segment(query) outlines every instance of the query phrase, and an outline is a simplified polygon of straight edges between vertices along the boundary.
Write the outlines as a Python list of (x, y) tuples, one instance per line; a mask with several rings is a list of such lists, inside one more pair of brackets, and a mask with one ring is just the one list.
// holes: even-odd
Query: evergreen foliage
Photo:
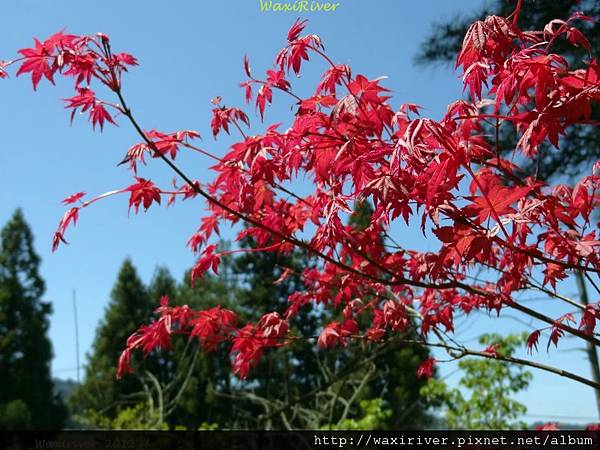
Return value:
[[(93, 411), (112, 419), (118, 414), (119, 408), (136, 404), (143, 400), (142, 385), (138, 377), (128, 377), (118, 382), (115, 378), (115, 369), (122, 346), (130, 334), (130, 330), (149, 320), (158, 302), (151, 299), (131, 260), (126, 259), (121, 267), (111, 294), (111, 299), (106, 308), (104, 317), (97, 328), (95, 338), (87, 362), (84, 381), (74, 392), (70, 399), (73, 412), (86, 421), (87, 411)], [(152, 356), (140, 361), (142, 370), (154, 370), (158, 367), (157, 358)], [(90, 415), (87, 419), (94, 425), (94, 421)]]
[(2, 230), (0, 237), (0, 428), (35, 429), (56, 429), (62, 427), (66, 416), (66, 409), (60, 398), (53, 393), (53, 384), (50, 371), (50, 365), (53, 354), (51, 344), (48, 337), (49, 317), (52, 311), (51, 303), (41, 301), (45, 291), (45, 284), (39, 273), (40, 259), (34, 249), (32, 232), (27, 224), (21, 211), (17, 210)]

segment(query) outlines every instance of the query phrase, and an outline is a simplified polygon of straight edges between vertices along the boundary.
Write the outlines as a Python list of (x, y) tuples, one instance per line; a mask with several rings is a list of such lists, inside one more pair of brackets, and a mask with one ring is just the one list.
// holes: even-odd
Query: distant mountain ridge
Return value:
[(53, 378), (54, 393), (59, 395), (65, 403), (70, 395), (77, 385), (76, 381), (68, 379)]

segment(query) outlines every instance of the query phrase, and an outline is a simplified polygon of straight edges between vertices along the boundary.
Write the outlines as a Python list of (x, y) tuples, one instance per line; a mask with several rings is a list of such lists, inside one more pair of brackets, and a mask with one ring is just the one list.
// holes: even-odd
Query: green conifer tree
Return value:
[[(251, 371), (247, 379), (236, 386), (236, 395), (242, 399), (243, 409), (249, 421), (244, 424), (251, 428), (262, 427), (282, 429), (286, 426), (279, 417), (269, 417), (265, 422), (261, 421), (261, 414), (265, 413), (264, 406), (258, 398), (267, 399), (274, 404), (295, 402), (304, 394), (318, 388), (322, 381), (313, 340), (297, 340), (291, 347), (267, 352), (257, 367)], [(288, 296), (304, 287), (300, 276), (303, 266), (302, 252), (295, 250), (286, 255), (261, 252), (247, 252), (234, 259), (234, 272), (238, 275), (239, 291), (235, 299), (235, 305), (245, 320), (255, 322), (260, 319), (260, 313), (273, 311), (283, 314), (288, 305)], [(319, 328), (319, 314), (311, 307), (306, 307), (290, 322), (291, 334), (308, 337), (315, 336)], [(254, 248), (256, 243), (248, 238), (241, 243), (242, 248)], [(285, 270), (289, 270), (287, 276), (279, 280)]]
[[(159, 301), (150, 299), (148, 292), (131, 261), (127, 259), (123, 263), (112, 291), (110, 302), (106, 308), (104, 317), (97, 329), (91, 351), (88, 355), (84, 381), (74, 392), (70, 399), (73, 411), (89, 424), (94, 425), (96, 415), (114, 420), (120, 408), (137, 404), (145, 400), (142, 384), (137, 375), (127, 376), (121, 380), (116, 380), (115, 375), (118, 359), (132, 330), (137, 329), (141, 324), (148, 323)], [(151, 371), (157, 367), (156, 358), (152, 356), (139, 361), (140, 367), (139, 374), (143, 374), (146, 369)]]
[(33, 235), (20, 210), (17, 210), (1, 232), (0, 257), (0, 428), (9, 428), (56, 429), (61, 428), (66, 417), (66, 409), (58, 397), (54, 395), (50, 369), (52, 349), (47, 333), (49, 325), (49, 316), (52, 311), (50, 303), (41, 301), (46, 287), (39, 273), (40, 259), (33, 248)]
[[(289, 348), (269, 351), (246, 380), (235, 388), (234, 395), (242, 399), (243, 409), (250, 421), (244, 425), (251, 428), (262, 427), (281, 429), (288, 426), (323, 426), (328, 421), (337, 423), (362, 417), (361, 401), (380, 399), (380, 405), (390, 411), (380, 425), (385, 427), (396, 428), (423, 427), (429, 420), (427, 413), (428, 401), (418, 393), (424, 382), (417, 379), (416, 372), (421, 361), (429, 355), (425, 347), (399, 345), (375, 358), (370, 366), (360, 364), (371, 354), (362, 342), (350, 342), (347, 347), (328, 351), (316, 350), (314, 339), (299, 339)], [(259, 320), (258, 312), (271, 311), (283, 312), (287, 308), (289, 295), (304, 288), (301, 276), (305, 259), (300, 251), (294, 251), (287, 255), (259, 252), (249, 252), (235, 258), (234, 269), (239, 278), (240, 291), (235, 303), (247, 320)], [(321, 310), (306, 307), (290, 324), (293, 335), (311, 337), (318, 334), (323, 323), (338, 318), (326, 317)], [(367, 203), (357, 205), (349, 223), (352, 227), (365, 228), (371, 223), (372, 209)], [(269, 402), (269, 408), (288, 406), (286, 418), (299, 416), (288, 412), (291, 403), (305, 412), (301, 421), (287, 423), (281, 418), (265, 411), (265, 401)], [(332, 403), (331, 410), (324, 411), (319, 404), (333, 395), (339, 399)], [(252, 240), (242, 241), (242, 247), (251, 248), (255, 245)], [(283, 281), (277, 281), (286, 268), (291, 269)], [(352, 406), (347, 413), (344, 401), (352, 399)], [(360, 385), (361, 378), (369, 379), (367, 383)], [(366, 373), (374, 369), (374, 373)]]
[[(179, 427), (195, 429), (209, 423), (225, 427), (230, 424), (231, 418), (228, 401), (216, 397), (215, 389), (226, 391), (231, 376), (230, 370), (224, 362), (228, 359), (225, 351), (220, 351), (218, 355), (204, 353), (195, 339), (182, 339), (173, 339), (171, 352), (157, 352), (153, 355), (156, 361), (153, 373), (161, 385), (164, 408), (164, 421), (170, 428)], [(228, 304), (227, 298), (235, 289), (231, 284), (231, 280), (226, 275), (229, 262), (225, 259), (220, 278), (208, 274), (193, 288), (189, 283), (189, 273), (187, 273), (182, 284), (178, 285), (167, 269), (163, 267), (158, 268), (149, 287), (149, 295), (158, 305), (158, 300), (165, 295), (169, 296), (170, 305), (187, 305), (197, 309), (209, 308), (219, 303)]]
[[(180, 408), (175, 420), (181, 425), (197, 428), (203, 424), (215, 425), (220, 428), (242, 428), (240, 418), (246, 415), (239, 403), (231, 400), (232, 387), (236, 381), (227, 362), (229, 360), (228, 349), (222, 346), (217, 351), (209, 353), (204, 352), (194, 340), (193, 350), (197, 355), (196, 366), (187, 387), (182, 396)], [(178, 291), (178, 304), (186, 304), (195, 309), (207, 309), (220, 305), (228, 309), (239, 311), (235, 301), (239, 292), (237, 277), (233, 270), (233, 257), (224, 255), (218, 276), (207, 274), (193, 286), (190, 285), (190, 272), (186, 272)], [(221, 250), (227, 250), (229, 245), (227, 242), (220, 242)]]

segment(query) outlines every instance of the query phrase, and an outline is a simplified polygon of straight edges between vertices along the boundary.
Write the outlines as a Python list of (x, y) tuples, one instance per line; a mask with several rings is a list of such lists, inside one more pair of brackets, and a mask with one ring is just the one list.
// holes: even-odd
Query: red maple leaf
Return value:
[(528, 354), (532, 354), (533, 349), (534, 347), (537, 352), (538, 348), (538, 341), (541, 333), (540, 330), (536, 330), (530, 334), (528, 338), (526, 344)]
[(336, 321), (334, 321), (325, 326), (319, 336), (317, 343), (320, 348), (328, 348), (333, 347), (341, 341), (342, 335), (340, 323)]
[(132, 206), (135, 208), (135, 212), (138, 213), (140, 204), (143, 205), (144, 209), (147, 210), (153, 202), (160, 204), (161, 200), (161, 195), (160, 190), (156, 187), (152, 181), (144, 179), (145, 178), (136, 177), (137, 183), (129, 186), (124, 190), (130, 192), (129, 206), (130, 210)]
[(86, 195), (86, 193), (84, 192), (79, 192), (74, 194), (73, 194), (62, 201), (63, 204), (71, 204), (76, 202)]
[(500, 349), (500, 345), (496, 343), (497, 344), (492, 344), (487, 347), (482, 352), (490, 355), (496, 358), (499, 356), (498, 350)]
[(435, 359), (430, 357), (424, 360), (420, 365), (417, 370), (417, 378), (425, 378), (429, 379), (433, 376), (434, 368), (436, 363)]
[(528, 186), (514, 188), (510, 188), (501, 186), (495, 186), (486, 193), (476, 197), (471, 197), (473, 203), (465, 208), (465, 212), (469, 215), (476, 215), (479, 223), (484, 223), (489, 217), (497, 221), (499, 217), (515, 211), (510, 205), (523, 198), (533, 189)]
[(290, 42), (295, 41), (299, 36), (305, 27), (308, 21), (307, 20), (303, 20), (297, 19), (288, 32), (287, 39)]
[(102, 104), (97, 102), (90, 111), (90, 119), (92, 122), (92, 127), (95, 128), (96, 124), (100, 125), (101, 130), (103, 130), (104, 123), (108, 121), (114, 125), (116, 125), (112, 117), (105, 108)]
[(218, 268), (220, 263), (220, 254), (214, 253), (218, 246), (214, 244), (206, 247), (197, 261), (192, 270), (190, 274), (190, 282), (193, 287), (196, 280), (201, 279), (207, 270), (212, 269), (215, 274), (219, 273), (218, 272)]
[(271, 88), (267, 85), (262, 85), (258, 92), (256, 99), (256, 105), (260, 113), (261, 119), (264, 119), (264, 112), (267, 101), (269, 103), (273, 102), (272, 101), (272, 92)]
[(558, 423), (554, 422), (550, 422), (540, 425), (536, 425), (535, 429), (538, 431), (555, 431), (559, 430)]
[(35, 39), (35, 47), (22, 49), (18, 51), (25, 59), (18, 70), (16, 75), (19, 76), (19, 75), (31, 72), (33, 89), (36, 90), (40, 80), (44, 77), (54, 84), (53, 76), (56, 70), (54, 66), (54, 57), (52, 53), (54, 45), (46, 42), (42, 44), (39, 40)]

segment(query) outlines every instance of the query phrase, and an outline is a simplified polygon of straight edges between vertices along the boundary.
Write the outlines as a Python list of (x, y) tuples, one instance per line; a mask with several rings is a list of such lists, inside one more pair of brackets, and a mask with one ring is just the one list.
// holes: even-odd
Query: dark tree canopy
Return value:
[[(241, 400), (238, 409), (240, 424), (254, 428), (271, 428), (282, 429), (288, 426), (303, 428), (335, 426), (338, 422), (342, 424), (361, 415), (360, 401), (381, 400), (381, 407), (386, 411), (385, 418), (378, 426), (394, 429), (425, 427), (429, 421), (427, 400), (418, 394), (425, 382), (416, 377), (417, 369), (423, 359), (429, 356), (428, 350), (422, 346), (400, 345), (383, 349), (373, 354), (360, 342), (349, 342), (345, 349), (317, 350), (312, 339), (299, 339), (286, 349), (275, 349), (267, 353), (240, 386), (235, 386), (231, 394)], [(259, 252), (247, 252), (234, 259), (234, 271), (237, 275), (239, 290), (234, 299), (233, 307), (250, 320), (257, 320), (260, 316), (259, 311), (285, 311), (289, 305), (287, 297), (303, 288), (302, 272), (307, 268), (302, 252), (297, 250), (284, 255)], [(334, 314), (318, 307), (306, 307), (289, 322), (294, 334), (308, 338), (318, 335), (324, 323), (333, 320), (342, 320), (343, 308), (340, 304)], [(356, 205), (355, 212), (349, 219), (350, 226), (364, 230), (371, 222), (372, 206), (365, 202)], [(243, 248), (256, 248), (256, 243), (249, 238), (241, 242)], [(286, 420), (273, 413), (278, 408), (283, 409)], [(367, 304), (371, 299), (363, 297), (362, 302)], [(294, 407), (302, 413), (293, 414)], [(332, 396), (341, 400), (331, 402)], [(362, 364), (369, 359), (370, 364)]]
[(50, 365), (53, 354), (51, 344), (47, 334), (49, 326), (49, 316), (52, 311), (51, 304), (43, 301), (42, 297), (45, 291), (45, 285), (39, 273), (40, 257), (36, 254), (33, 244), (33, 235), (20, 210), (17, 210), (1, 232), (0, 241), (0, 428), (19, 428), (48, 429), (62, 427), (66, 416), (66, 409), (58, 397), (54, 395), (50, 369)]
[[(154, 416), (142, 424), (150, 428), (181, 426), (195, 430), (203, 423), (228, 423), (232, 416), (231, 405), (214, 395), (216, 391), (228, 392), (230, 379), (229, 369), (222, 362), (226, 357), (226, 353), (204, 355), (195, 341), (175, 340), (170, 350), (157, 350), (146, 358), (140, 359), (142, 371), (119, 380), (115, 379), (116, 360), (132, 326), (136, 327), (152, 318), (163, 296), (168, 297), (171, 305), (186, 304), (192, 307), (206, 307), (220, 303), (228, 303), (227, 298), (234, 294), (235, 288), (227, 276), (219, 277), (207, 276), (201, 285), (194, 287), (189, 286), (189, 273), (185, 277), (185, 282), (179, 284), (166, 267), (158, 267), (149, 285), (145, 286), (132, 262), (128, 259), (123, 264), (118, 274), (104, 318), (97, 329), (94, 343), (88, 358), (84, 382), (70, 397), (72, 408), (79, 420), (88, 425), (103, 427), (119, 422), (120, 413), (127, 409), (142, 406), (147, 411), (149, 401), (155, 401), (159, 394), (163, 405), (160, 419)], [(160, 388), (160, 394), (156, 391), (157, 383)]]
[[(160, 356), (165, 366), (161, 382), (166, 388), (165, 393), (168, 404), (166, 421), (170, 427), (181, 426), (194, 430), (204, 424), (230, 424), (235, 415), (234, 405), (217, 394), (230, 392), (231, 378), (229, 368), (222, 362), (227, 360), (227, 353), (223, 350), (212, 353), (205, 353), (194, 339), (189, 341), (182, 339), (173, 341), (173, 349), (169, 352), (162, 352)], [(230, 262), (225, 260), (221, 276), (206, 276), (201, 283), (193, 287), (189, 284), (189, 272), (185, 274), (181, 283), (175, 283), (173, 288), (172, 281), (164, 283), (165, 278), (160, 274), (167, 269), (158, 269), (149, 289), (152, 297), (156, 301), (163, 295), (169, 295), (171, 305), (187, 305), (193, 308), (211, 307), (220, 304), (229, 305), (236, 291), (231, 274)]]
[[(296, 402), (303, 394), (319, 389), (322, 379), (312, 342), (299, 340), (287, 349), (280, 349), (268, 353), (243, 384), (236, 394), (244, 400), (244, 414), (247, 418), (258, 417), (259, 421), (249, 426), (285, 428), (279, 417), (270, 417), (267, 422), (261, 421), (265, 411), (262, 403), (253, 396), (268, 400), (274, 404)], [(303, 286), (300, 274), (304, 268), (302, 254), (298, 250), (285, 255), (279, 255), (271, 253), (253, 252), (245, 253), (234, 259), (234, 272), (237, 276), (239, 287), (235, 307), (249, 320), (259, 320), (261, 311), (286, 311), (288, 297)], [(319, 325), (319, 314), (312, 308), (307, 308), (291, 321), (290, 326), (302, 336), (316, 336)], [(257, 244), (251, 239), (246, 239), (240, 244), (244, 248), (254, 248)], [(303, 400), (303, 406), (311, 409), (310, 401)], [(254, 395), (248, 396), (249, 390)]]

